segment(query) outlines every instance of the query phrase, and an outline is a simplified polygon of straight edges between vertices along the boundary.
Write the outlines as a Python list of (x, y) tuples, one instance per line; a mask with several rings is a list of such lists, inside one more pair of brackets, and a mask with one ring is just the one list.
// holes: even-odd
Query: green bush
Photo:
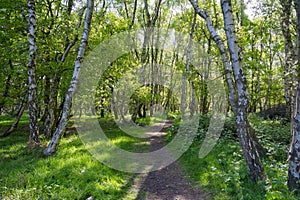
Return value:
[(151, 124), (151, 118), (149, 117), (145, 117), (147, 118), (137, 118), (135, 123), (140, 126), (147, 126)]

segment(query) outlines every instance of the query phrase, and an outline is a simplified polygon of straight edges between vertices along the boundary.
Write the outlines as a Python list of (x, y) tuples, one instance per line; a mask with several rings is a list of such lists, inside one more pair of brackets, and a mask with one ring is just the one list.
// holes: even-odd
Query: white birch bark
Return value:
[[(290, 191), (294, 191), (299, 194), (300, 190), (300, 85), (299, 83), (297, 90), (296, 109), (296, 113), (292, 119), (292, 139), (290, 149), (288, 163), (289, 161), (288, 176), (288, 187)], [(300, 2), (296, 0), (294, 0), (294, 3), (297, 15), (297, 29), (296, 54), (299, 67), (300, 57), (299, 51), (300, 47), (300, 39), (299, 41), (300, 35)]]
[(291, 146), (289, 154), (289, 158), (288, 163), (289, 161), (288, 176), (288, 187), (290, 191), (295, 191), (299, 192), (300, 188), (300, 182), (299, 184), (300, 178), (300, 128), (300, 85), (299, 83), (298, 89), (296, 114), (294, 118), (292, 119), (294, 123), (293, 124), (292, 131), (293, 135), (291, 143)]
[[(59, 115), (57, 115), (57, 111), (55, 111), (57, 104), (58, 87), (60, 79), (60, 75), (58, 74), (54, 74), (52, 78), (50, 79), (49, 88), (49, 96), (45, 112), (44, 133), (45, 137), (50, 137), (53, 132), (55, 124), (58, 119)], [(73, 40), (69, 41), (68, 33), (67, 35), (65, 51), (59, 60), (60, 63), (64, 63), (64, 62), (73, 46), (77, 43), (78, 39), (78, 30), (81, 26), (82, 24), (82, 20), (86, 7), (84, 7), (80, 10), (79, 15), (79, 17), (78, 22), (76, 28), (76, 33)], [(69, 0), (68, 3), (68, 9), (67, 14), (71, 16), (71, 12), (73, 4), (73, 0)]]
[(238, 96), (238, 104), (236, 116), (237, 131), (239, 136), (241, 146), (243, 150), (245, 160), (247, 165), (249, 178), (254, 181), (257, 181), (265, 178), (264, 170), (261, 162), (259, 154), (253, 139), (253, 133), (251, 133), (250, 125), (248, 121), (248, 116), (249, 96), (247, 88), (246, 79), (242, 66), (241, 49), (239, 48), (235, 31), (233, 16), (231, 4), (231, 0), (221, 0), (221, 5), (223, 13), (225, 29), (227, 40), (227, 44), (229, 49), (231, 62), (234, 75), (235, 85), (237, 90)]
[[(237, 127), (237, 131), (239, 135), (240, 143), (243, 151), (247, 166), (249, 179), (256, 181), (265, 178), (264, 170), (260, 160), (258, 147), (260, 147), (257, 141), (254, 131), (251, 127), (247, 119), (248, 115), (247, 111), (249, 103), (249, 100), (246, 82), (242, 66), (242, 62), (239, 48), (237, 42), (230, 0), (221, 0), (221, 3), (223, 14), (228, 47), (230, 55), (230, 63), (227, 54), (227, 50), (224, 44), (224, 42), (218, 34), (213, 25), (210, 17), (207, 12), (200, 9), (196, 1), (194, 0), (189, 0), (199, 16), (205, 19), (207, 27), (213, 40), (217, 45), (221, 54), (224, 68), (226, 81), (229, 89), (229, 99), (232, 109), (236, 116)], [(232, 78), (231, 67), (234, 75), (234, 83)]]
[(33, 147), (37, 145), (39, 145), (40, 141), (39, 137), (38, 116), (37, 94), (36, 73), (36, 25), (35, 4), (35, 0), (28, 0), (28, 6), (29, 28), (29, 48), (28, 69), (28, 106), (30, 122), (29, 124), (30, 128), (29, 145), (29, 147)]
[(213, 25), (212, 21), (208, 13), (205, 11), (199, 8), (198, 3), (194, 0), (189, 0), (195, 10), (199, 16), (205, 20), (207, 28), (212, 38), (217, 45), (219, 50), (221, 54), (225, 77), (229, 91), (229, 101), (232, 109), (235, 114), (236, 112), (237, 106), (236, 101), (235, 103), (236, 97), (235, 90), (232, 78), (231, 76), (232, 72), (229, 60), (227, 55), (227, 51), (224, 42), (220, 36), (218, 35), (217, 31)]
[(74, 71), (73, 74), (68, 91), (65, 98), (65, 103), (64, 101), (62, 116), (56, 129), (54, 133), (51, 141), (48, 146), (44, 151), (44, 155), (49, 155), (55, 152), (60, 140), (61, 135), (65, 129), (66, 125), (67, 125), (68, 117), (72, 100), (79, 76), (84, 55), (87, 45), (90, 32), (92, 17), (94, 9), (94, 0), (88, 0), (87, 2), (87, 6), (84, 23), (84, 28), (82, 33), (82, 37), (76, 60), (75, 61)]
[(290, 26), (290, 21), (292, 4), (292, 0), (280, 0), (280, 3), (282, 7), (282, 19), (281, 26), (282, 32), (284, 39), (284, 47), (285, 55), (284, 60), (285, 63), (283, 67), (284, 71), (284, 95), (286, 103), (286, 105), (287, 111), (286, 109), (287, 116), (291, 116), (291, 109), (292, 87), (292, 82), (291, 84), (292, 78), (291, 79), (292, 73), (292, 64), (294, 57), (294, 46), (293, 46), (291, 33)]

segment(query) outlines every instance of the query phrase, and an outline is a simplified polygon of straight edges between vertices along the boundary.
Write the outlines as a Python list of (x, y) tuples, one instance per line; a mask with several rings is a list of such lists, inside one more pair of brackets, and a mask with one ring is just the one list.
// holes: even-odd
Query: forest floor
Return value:
[[(187, 178), (187, 175), (184, 170), (179, 161), (175, 161), (170, 165), (162, 169), (154, 171), (148, 173), (144, 173), (138, 174), (134, 181), (134, 185), (132, 187), (129, 191), (130, 195), (135, 197), (135, 199), (140, 200), (196, 200), (209, 199), (209, 194), (201, 189), (194, 183)], [(167, 134), (167, 130), (172, 124), (171, 120), (166, 120), (161, 123), (156, 124), (155, 126), (161, 126), (160, 132), (149, 132), (150, 146), (150, 150), (153, 151), (160, 149), (164, 146), (164, 139)]]
[[(27, 113), (22, 118), (14, 133), (8, 137), (0, 138), (0, 199), (80, 199), (85, 200), (89, 198), (105, 200), (136, 200), (149, 199), (162, 200), (166, 199), (170, 200), (229, 199), (279, 199), (300, 200), (299, 196), (290, 193), (286, 185), (288, 166), (286, 157), (290, 144), (289, 130), (290, 124), (280, 120), (266, 120), (252, 114), (248, 117), (262, 145), (267, 151), (266, 156), (262, 159), (268, 179), (268, 183), (262, 182), (255, 184), (247, 178), (247, 170), (244, 160), (242, 150), (236, 136), (235, 123), (235, 118), (230, 116), (226, 119), (222, 136), (212, 151), (204, 159), (199, 159), (199, 151), (206, 135), (206, 131), (209, 125), (209, 115), (201, 115), (197, 135), (189, 149), (175, 162), (167, 167), (160, 170), (141, 174), (137, 174), (120, 171), (110, 168), (97, 160), (88, 150), (76, 133), (65, 134), (61, 139), (58, 151), (53, 156), (45, 157), (42, 152), (45, 148), (27, 149), (27, 145), (29, 132), (28, 127), (29, 118)], [(183, 125), (179, 121), (160, 123), (161, 117), (154, 120), (147, 119), (141, 122), (150, 127), (146, 132), (151, 138), (131, 137), (125, 132), (112, 119), (98, 119), (104, 132), (114, 144), (127, 151), (144, 153), (160, 149), (173, 139), (178, 132), (178, 126)], [(0, 133), (6, 130), (15, 119), (11, 116), (0, 116)], [(190, 127), (181, 126), (188, 133)], [(48, 144), (48, 140), (42, 139), (43, 144)], [(91, 119), (88, 115), (85, 119)], [(159, 126), (162, 131), (158, 132)], [(135, 133), (139, 134), (140, 129)]]

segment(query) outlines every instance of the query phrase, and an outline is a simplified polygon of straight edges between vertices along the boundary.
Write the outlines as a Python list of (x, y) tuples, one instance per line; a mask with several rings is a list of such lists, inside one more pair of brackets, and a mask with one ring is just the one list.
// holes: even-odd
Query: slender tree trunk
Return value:
[[(299, 83), (297, 90), (296, 109), (296, 113), (294, 117), (292, 119), (292, 139), (289, 153), (289, 157), (288, 162), (289, 162), (288, 175), (288, 187), (290, 191), (294, 191), (299, 194), (300, 190), (300, 136), (300, 85)], [(297, 64), (299, 68), (300, 57), (300, 53), (299, 55), (300, 49), (300, 2), (296, 0), (294, 0), (294, 3), (297, 16), (297, 31), (296, 52)]]
[(15, 121), (13, 122), (9, 129), (7, 129), (7, 131), (2, 135), (0, 137), (6, 137), (10, 135), (12, 132), (13, 134), (13, 132), (17, 126), (24, 112), (26, 106), (26, 102), (24, 99), (23, 102), (22, 101), (21, 106), (18, 111), (17, 114)]
[(44, 113), (41, 118), (41, 119), (39, 120), (44, 122), (44, 129), (43, 133), (47, 138), (50, 134), (48, 133), (50, 132), (49, 127), (49, 125), (53, 120), (50, 121), (50, 117), (52, 119), (50, 116), (52, 107), (51, 108), (52, 103), (51, 90), (51, 80), (49, 76), (46, 76), (45, 80), (44, 95), (44, 102), (46, 105), (44, 112)]
[(111, 100), (110, 105), (111, 103), (111, 109), (113, 112), (115, 120), (118, 120), (119, 119), (117, 106), (115, 100), (114, 89), (112, 86), (110, 87), (112, 96), (111, 95)]
[(47, 155), (54, 153), (59, 143), (61, 135), (65, 129), (67, 123), (70, 110), (71, 103), (80, 73), (81, 65), (87, 45), (90, 32), (91, 22), (94, 9), (94, 0), (88, 0), (87, 2), (87, 6), (84, 23), (84, 28), (82, 33), (82, 37), (76, 60), (75, 61), (74, 71), (66, 97), (64, 102), (62, 116), (56, 129), (54, 133), (51, 141), (48, 146), (44, 151), (44, 154)]
[(29, 51), (28, 72), (28, 87), (29, 85), (28, 94), (28, 108), (29, 110), (30, 126), (29, 147), (33, 147), (37, 145), (39, 145), (40, 141), (39, 137), (38, 116), (37, 93), (36, 74), (36, 25), (35, 4), (35, 0), (28, 0), (28, 5), (29, 27)]
[(284, 72), (284, 95), (286, 103), (286, 116), (291, 116), (292, 114), (292, 110), (291, 101), (293, 89), (292, 85), (292, 69), (294, 57), (294, 46), (292, 41), (292, 37), (290, 27), (292, 0), (280, 0), (280, 3), (282, 7), (282, 19), (281, 26), (282, 32), (284, 39), (284, 49), (285, 53), (284, 60), (284, 64), (283, 68)]
[[(8, 73), (5, 83), (5, 88), (2, 94), (2, 96), (0, 100), (0, 115), (2, 114), (2, 110), (5, 105), (6, 99), (9, 95), (9, 91), (11, 86), (11, 80), (12, 76), (11, 72), (8, 72)], [(13, 68), (13, 64), (11, 60), (7, 61), (9, 62), (10, 69), (13, 70), (14, 66)]]
[(173, 84), (174, 69), (173, 71), (176, 61), (177, 63), (178, 54), (174, 51), (172, 60), (171, 65), (173, 67), (171, 71), (170, 78), (170, 89), (169, 87), (167, 91), (167, 95), (164, 105), (164, 107), (166, 111), (168, 110), (172, 110), (171, 105), (170, 106), (171, 102), (172, 88), (174, 87)]
[[(263, 52), (263, 44), (261, 40), (260, 49), (260, 56), (258, 61), (257, 62), (257, 87), (258, 97), (258, 101), (260, 112), (263, 110), (262, 100), (261, 89), (261, 71), (258, 66), (259, 66), (258, 62), (259, 64), (262, 60)], [(262, 31), (261, 29), (261, 33), (262, 35)]]
[(207, 12), (199, 8), (198, 3), (194, 0), (189, 0), (193, 7), (196, 11), (198, 15), (206, 21), (206, 25), (211, 37), (217, 45), (219, 50), (221, 54), (224, 70), (225, 77), (227, 84), (229, 92), (229, 101), (232, 109), (235, 114), (237, 111), (236, 104), (235, 100), (237, 99), (235, 92), (235, 87), (233, 83), (231, 66), (227, 55), (227, 50), (224, 43), (222, 39), (218, 34), (215, 28), (214, 27), (211, 19)]
[(193, 117), (195, 113), (197, 108), (196, 97), (194, 82), (192, 80), (191, 85), (191, 90), (192, 94), (191, 96), (190, 111), (190, 117)]
[[(44, 127), (44, 131), (43, 133), (47, 138), (51, 136), (52, 131), (55, 120), (54, 119), (54, 109), (55, 109), (54, 105), (54, 101), (52, 93), (50, 88), (51, 86), (51, 82), (50, 78), (48, 84), (47, 81), (46, 80), (46, 85), (49, 84), (50, 85), (46, 86), (46, 90), (50, 89), (48, 90), (50, 91), (45, 91), (48, 93), (47, 104), (45, 110), (45, 116)], [(52, 89), (54, 89), (53, 87)], [(57, 100), (56, 98), (55, 100)]]
[(265, 179), (265, 175), (263, 167), (261, 163), (259, 154), (257, 138), (255, 137), (255, 133), (251, 132), (253, 130), (250, 125), (248, 121), (248, 108), (249, 100), (245, 76), (244, 75), (240, 53), (240, 50), (237, 43), (231, 6), (231, 2), (228, 0), (221, 0), (221, 5), (223, 13), (227, 42), (230, 54), (232, 69), (233, 70), (235, 86), (233, 85), (233, 81), (231, 75), (230, 63), (227, 57), (227, 51), (223, 41), (217, 33), (215, 29), (212, 24), (210, 17), (205, 11), (201, 10), (195, 0), (189, 0), (199, 16), (205, 19), (207, 27), (209, 31), (211, 36), (217, 45), (219, 49), (222, 56), (222, 60), (224, 68), (226, 81), (229, 89), (229, 101), (234, 112), (236, 116), (237, 130), (239, 136), (241, 147), (242, 147), (248, 171), (248, 175), (251, 180), (256, 181), (263, 179)]
[[(56, 72), (55, 73), (52, 77), (51, 77), (48, 88), (49, 88), (49, 92), (47, 104), (45, 111), (44, 132), (43, 132), (46, 137), (51, 137), (53, 133), (55, 127), (54, 127), (58, 122), (60, 118), (61, 110), (58, 110), (57, 106), (58, 100), (57, 98), (61, 75)], [(78, 29), (81, 27), (83, 15), (86, 8), (87, 7), (83, 7), (79, 13), (78, 20), (76, 28), (76, 33), (72, 41), (71, 42), (67, 33), (66, 40), (66, 42), (64, 52), (60, 58), (59, 60), (59, 64), (65, 63), (64, 62), (73, 46), (75, 45), (78, 40)], [(72, 8), (74, 4), (73, 0), (69, 0), (67, 6), (67, 15), (70, 16), (71, 14)]]
[(292, 120), (294, 121), (292, 129), (293, 137), (292, 136), (291, 146), (289, 154), (289, 158), (288, 179), (288, 187), (290, 191), (292, 191), (296, 190), (297, 193), (299, 193), (300, 189), (300, 138), (300, 83), (298, 87), (297, 102), (297, 111), (295, 116)]
[[(269, 108), (270, 108), (271, 102), (270, 103), (271, 88), (273, 80), (273, 58), (274, 56), (272, 52), (273, 52), (272, 49), (270, 49), (269, 54), (269, 69), (268, 84), (266, 96), (265, 98), (264, 109), (265, 110)], [(269, 43), (271, 46), (272, 42), (272, 33), (270, 33)]]
[(187, 97), (186, 95), (187, 91), (187, 77), (188, 79), (190, 61), (192, 55), (191, 48), (192, 50), (193, 41), (194, 29), (195, 31), (196, 18), (197, 14), (195, 10), (194, 12), (193, 21), (192, 20), (191, 26), (191, 30), (189, 36), (189, 40), (186, 53), (186, 54), (185, 73), (182, 82), (182, 86), (181, 103), (181, 116), (183, 120), (185, 117), (185, 113)]
[[(53, 119), (52, 125), (54, 125), (50, 128), (51, 130), (50, 135), (52, 136), (53, 133), (55, 128), (54, 126), (58, 123), (60, 111), (58, 107), (58, 98), (59, 88), (61, 77), (59, 74), (55, 74), (53, 78), (52, 88), (50, 96), (52, 98), (53, 102), (52, 101), (53, 105), (52, 104), (51, 109), (53, 109)], [(50, 118), (51, 120), (51, 117)]]
[(242, 67), (241, 50), (238, 45), (237, 39), (236, 37), (234, 24), (231, 4), (231, 0), (221, 0), (221, 5), (223, 13), (225, 29), (227, 40), (234, 76), (235, 84), (237, 89), (238, 99), (238, 105), (236, 117), (237, 131), (239, 136), (241, 147), (242, 147), (248, 170), (248, 174), (250, 179), (254, 181), (262, 180), (266, 178), (264, 171), (256, 145), (254, 142), (253, 133), (251, 135), (251, 127), (248, 121), (248, 117), (249, 95), (247, 89), (246, 78)]

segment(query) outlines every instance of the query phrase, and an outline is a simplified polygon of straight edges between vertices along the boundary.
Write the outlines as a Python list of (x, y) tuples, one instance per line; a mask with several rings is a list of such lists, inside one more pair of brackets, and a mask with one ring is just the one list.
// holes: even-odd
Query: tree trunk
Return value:
[(21, 106), (18, 111), (17, 114), (16, 118), (12, 125), (10, 127), (4, 134), (0, 136), (0, 138), (2, 137), (6, 137), (10, 135), (14, 130), (17, 126), (24, 112), (26, 105), (26, 101), (24, 100), (21, 104)]
[[(297, 92), (296, 107), (296, 113), (294, 117), (292, 119), (292, 139), (289, 153), (289, 157), (288, 162), (289, 160), (288, 177), (288, 187), (290, 191), (294, 191), (299, 194), (300, 190), (300, 138), (300, 84), (298, 84)], [(295, 0), (294, 1), (295, 8), (297, 15), (297, 29), (296, 54), (298, 63), (297, 63), (299, 67), (300, 55), (299, 53), (300, 47), (300, 5), (299, 1)]]
[[(47, 137), (51, 137), (53, 133), (54, 129), (54, 127), (58, 122), (60, 118), (61, 110), (57, 110), (57, 98), (61, 75), (59, 73), (55, 72), (55, 73), (49, 80), (49, 92), (47, 101), (47, 105), (45, 110), (44, 125), (44, 135)], [(64, 62), (68, 55), (70, 51), (74, 46), (78, 40), (78, 30), (82, 24), (82, 20), (84, 12), (86, 8), (84, 6), (79, 13), (79, 17), (78, 22), (76, 28), (76, 33), (72, 41), (71, 42), (67, 33), (66, 40), (66, 42), (64, 52), (60, 58), (59, 61), (60, 66)], [(73, 0), (68, 0), (67, 7), (68, 7), (67, 11), (67, 15), (71, 15), (72, 8), (74, 4)], [(47, 92), (47, 88), (46, 86), (46, 90)]]
[(51, 141), (48, 146), (44, 151), (44, 154), (47, 155), (54, 153), (60, 140), (61, 135), (65, 129), (68, 119), (72, 98), (74, 94), (79, 76), (84, 54), (86, 49), (90, 32), (91, 23), (94, 7), (94, 0), (88, 0), (87, 2), (87, 6), (84, 23), (84, 28), (82, 33), (82, 37), (76, 60), (75, 61), (74, 72), (70, 84), (67, 95), (66, 95), (64, 103), (63, 108), (62, 116), (56, 129), (54, 133)]
[(181, 116), (183, 120), (185, 117), (185, 110), (187, 106), (186, 107), (187, 96), (186, 98), (187, 88), (187, 77), (188, 79), (190, 61), (192, 55), (191, 48), (192, 50), (193, 41), (194, 29), (195, 31), (196, 18), (197, 14), (195, 10), (194, 12), (193, 21), (192, 21), (190, 34), (189, 35), (189, 40), (186, 53), (186, 54), (185, 73), (182, 82), (182, 86), (181, 103)]
[(110, 101), (111, 106), (111, 110), (112, 110), (114, 115), (114, 119), (117, 120), (119, 119), (117, 107), (115, 100), (114, 89), (111, 85), (110, 90), (111, 88), (111, 96), (112, 94), (111, 99), (111, 103)]
[[(11, 86), (11, 82), (12, 74), (11, 74), (12, 72), (8, 72), (8, 73), (5, 83), (5, 88), (2, 94), (2, 96), (0, 100), (0, 115), (2, 114), (2, 110), (5, 105), (6, 99), (9, 95), (9, 91)], [(9, 62), (10, 69), (13, 71), (13, 64), (11, 60), (11, 59), (7, 62)]]
[(286, 105), (286, 116), (292, 116), (291, 103), (292, 94), (293, 90), (292, 84), (292, 80), (291, 76), (294, 57), (294, 49), (292, 41), (292, 37), (290, 27), (292, 0), (280, 0), (280, 3), (282, 7), (282, 17), (281, 26), (282, 32), (284, 39), (284, 49), (285, 53), (284, 60), (284, 64), (283, 68), (284, 72), (284, 94)]
[(190, 117), (192, 118), (194, 115), (196, 111), (197, 113), (196, 109), (197, 111), (196, 95), (194, 83), (192, 80), (191, 85), (191, 94), (192, 92), (191, 96), (190, 111)]
[[(45, 115), (44, 113), (45, 118), (44, 123), (44, 131), (43, 133), (46, 138), (50, 137), (52, 132), (53, 126), (55, 122), (54, 111), (55, 107), (54, 108), (54, 104), (55, 106), (53, 96), (50, 88), (51, 88), (51, 82), (50, 78), (48, 81), (46, 78), (46, 85), (45, 89), (47, 94), (47, 100), (46, 98), (47, 104), (45, 110)], [(53, 90), (55, 89), (53, 88), (51, 89)], [(56, 98), (55, 101), (57, 100)]]
[(206, 21), (206, 25), (211, 37), (217, 45), (222, 57), (222, 59), (224, 70), (225, 77), (227, 84), (229, 92), (229, 101), (232, 109), (235, 114), (236, 112), (236, 104), (235, 100), (237, 99), (235, 92), (235, 85), (234, 87), (232, 76), (231, 77), (232, 72), (229, 60), (227, 54), (227, 50), (222, 39), (218, 34), (215, 28), (214, 27), (211, 19), (207, 12), (199, 8), (198, 3), (194, 0), (189, 0), (193, 7), (196, 11), (198, 15)]
[(291, 143), (291, 148), (289, 154), (289, 158), (288, 179), (288, 187), (290, 191), (296, 191), (298, 194), (300, 190), (300, 139), (300, 83), (298, 87), (297, 102), (297, 111), (295, 116), (293, 119), (294, 122), (292, 131), (293, 135)]
[(39, 145), (40, 141), (39, 137), (38, 116), (38, 107), (37, 103), (38, 101), (37, 96), (36, 71), (36, 25), (35, 4), (35, 0), (28, 0), (28, 5), (29, 27), (29, 51), (28, 72), (28, 87), (29, 85), (28, 94), (28, 106), (30, 122), (30, 130), (29, 143), (29, 147), (33, 147), (37, 145)]
[(231, 0), (221, 0), (221, 5), (223, 13), (226, 36), (234, 75), (235, 84), (237, 89), (238, 99), (238, 106), (236, 116), (237, 132), (239, 136), (241, 147), (242, 147), (248, 170), (248, 174), (250, 179), (254, 181), (262, 180), (266, 179), (264, 171), (257, 148), (254, 141), (253, 135), (250, 131), (251, 127), (248, 121), (248, 117), (249, 95), (247, 89), (246, 78), (242, 67), (241, 50), (238, 45), (237, 39), (236, 37), (234, 24), (231, 4)]
[(51, 80), (49, 76), (46, 76), (45, 81), (45, 90), (44, 95), (45, 99), (44, 102), (46, 105), (45, 110), (43, 116), (43, 117), (39, 120), (44, 122), (44, 129), (43, 133), (45, 137), (49, 137), (51, 132), (51, 127), (52, 127), (51, 123), (53, 123), (53, 100), (51, 94)]
[[(271, 96), (271, 88), (273, 81), (273, 65), (275, 53), (275, 50), (274, 53), (272, 48), (270, 48), (269, 51), (269, 70), (268, 83), (267, 92), (265, 96), (264, 110), (265, 110), (271, 107), (270, 94)], [(273, 42), (272, 32), (270, 30), (269, 37), (269, 45), (270, 47)]]
[[(261, 88), (261, 72), (258, 66), (260, 65), (258, 63), (261, 62), (263, 54), (263, 47), (264, 49), (263, 44), (261, 40), (260, 47), (260, 54), (259, 61), (257, 61), (257, 86), (258, 100), (259, 107), (260, 113), (263, 109), (262, 101)], [(262, 33), (262, 28), (261, 30), (261, 35)]]
[(227, 51), (223, 41), (213, 26), (210, 16), (205, 11), (201, 10), (195, 0), (189, 0), (199, 16), (205, 19), (207, 27), (209, 31), (211, 36), (218, 47), (221, 54), (224, 68), (226, 81), (229, 89), (229, 101), (231, 105), (232, 109), (236, 116), (237, 130), (239, 136), (241, 147), (242, 147), (248, 171), (248, 175), (251, 180), (256, 181), (263, 179), (265, 179), (264, 169), (261, 163), (257, 145), (258, 143), (254, 133), (251, 132), (252, 129), (248, 121), (248, 108), (249, 100), (246, 82), (243, 70), (239, 47), (238, 47), (236, 38), (233, 18), (232, 14), (231, 3), (229, 0), (221, 0), (221, 5), (223, 13), (227, 42), (230, 54), (232, 69), (233, 69), (235, 85), (234, 86), (231, 74), (230, 63), (227, 57)]

